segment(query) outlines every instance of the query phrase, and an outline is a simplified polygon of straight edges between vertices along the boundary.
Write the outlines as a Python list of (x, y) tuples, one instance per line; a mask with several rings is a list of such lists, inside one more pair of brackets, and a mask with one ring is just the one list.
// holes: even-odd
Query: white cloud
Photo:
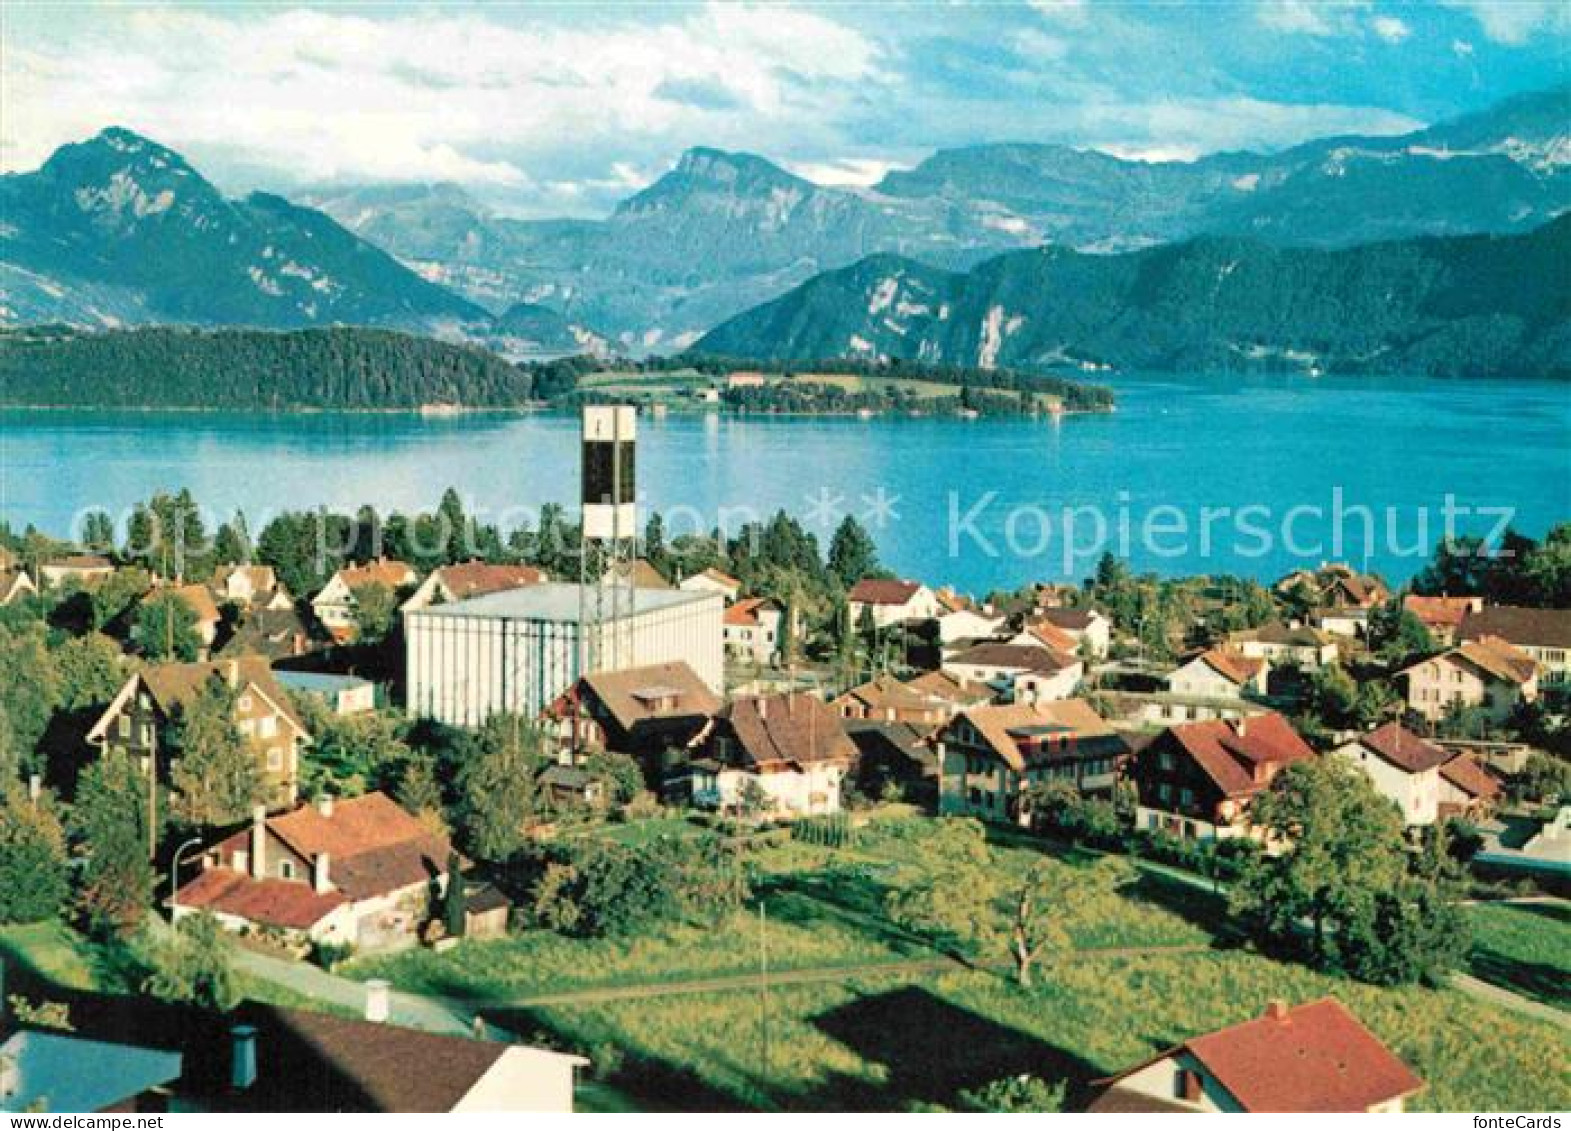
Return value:
[(1525, 44), (1535, 32), (1544, 31), (1562, 35), (1571, 30), (1571, 7), (1562, 0), (1444, 0), (1446, 6), (1466, 10), (1474, 17), (1487, 37), (1496, 42), (1509, 45)]
[(1376, 35), (1385, 42), (1389, 44), (1398, 44), (1407, 39), (1411, 34), (1411, 30), (1405, 22), (1397, 17), (1387, 16), (1379, 16), (1371, 21), (1371, 26)]
[(790, 162), (786, 167), (794, 174), (819, 185), (849, 187), (866, 187), (877, 183), (892, 169), (898, 166), (896, 162), (887, 160), (847, 158), (828, 162)]

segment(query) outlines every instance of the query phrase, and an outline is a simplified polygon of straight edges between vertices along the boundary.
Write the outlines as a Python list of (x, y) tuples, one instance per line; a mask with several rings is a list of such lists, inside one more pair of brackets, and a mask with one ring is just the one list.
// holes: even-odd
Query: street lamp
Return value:
[(194, 846), (199, 846), (202, 842), (201, 837), (193, 837), (182, 843), (175, 851), (170, 868), (171, 893), (169, 901), (171, 924), (174, 920), (176, 908), (176, 897), (178, 890), (178, 870), (181, 858), (186, 850)]

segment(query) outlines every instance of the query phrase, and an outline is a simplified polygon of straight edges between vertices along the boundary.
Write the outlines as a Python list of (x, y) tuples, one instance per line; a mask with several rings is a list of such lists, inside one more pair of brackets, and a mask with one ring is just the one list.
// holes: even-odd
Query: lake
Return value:
[[(1507, 517), (1534, 537), (1571, 516), (1571, 387), (1562, 384), (1284, 377), (1118, 377), (1119, 410), (1112, 415), (1045, 419), (769, 418), (693, 414), (641, 421), (638, 472), (643, 503), (668, 514), (668, 535), (738, 523), (783, 508), (803, 518), (823, 541), (846, 510), (863, 517), (891, 569), (975, 592), (1037, 580), (1080, 578), (1105, 548), (1162, 573), (1232, 572), (1264, 579), (1333, 557), (1382, 571), (1395, 582), (1412, 575), (1445, 529), (1487, 535)], [(416, 415), (132, 413), (10, 410), (0, 414), (0, 519), (64, 535), (85, 509), (102, 506), (117, 516), (156, 490), (186, 487), (220, 518), (241, 507), (255, 533), (276, 510), (322, 505), (347, 510), (368, 501), (382, 511), (431, 508), (449, 484), (487, 521), (528, 519), (544, 501), (572, 502), (577, 482), (576, 417), (554, 414), (423, 418)]]

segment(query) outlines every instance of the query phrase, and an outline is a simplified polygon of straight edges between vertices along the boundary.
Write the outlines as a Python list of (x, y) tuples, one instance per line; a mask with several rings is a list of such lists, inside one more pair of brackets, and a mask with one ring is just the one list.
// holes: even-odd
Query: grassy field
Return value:
[(1476, 977), (1559, 1008), (1571, 1010), (1571, 906), (1560, 904), (1503, 904), (1474, 906), (1468, 910), (1475, 937), (1469, 966)]

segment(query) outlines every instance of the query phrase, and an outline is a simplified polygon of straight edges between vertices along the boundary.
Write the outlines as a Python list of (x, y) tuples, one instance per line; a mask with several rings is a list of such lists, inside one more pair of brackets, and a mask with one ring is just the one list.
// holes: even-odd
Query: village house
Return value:
[(1458, 630), (1468, 615), (1479, 612), (1484, 606), (1482, 597), (1464, 596), (1424, 596), (1406, 593), (1403, 598), (1403, 608), (1420, 622), (1439, 646), (1450, 647), (1456, 643)]
[(1063, 781), (1086, 793), (1110, 793), (1130, 747), (1083, 699), (974, 707), (963, 711), (933, 737), (940, 765), (940, 812), (947, 815), (967, 815), (989, 820), (1029, 823), (1030, 807), (1025, 795), (1035, 785)]
[(278, 579), (273, 568), (265, 565), (231, 564), (218, 567), (210, 586), (220, 603), (232, 604), (248, 609), (284, 610), (294, 607), (294, 598)]
[(1446, 652), (1416, 663), (1397, 675), (1406, 685), (1406, 708), (1432, 722), (1438, 722), (1454, 709), (1481, 708), (1492, 721), (1504, 721), (1524, 702), (1536, 701), (1538, 690), (1537, 664), (1532, 657), (1497, 637), (1467, 640)]
[(853, 627), (860, 627), (866, 616), (877, 630), (935, 618), (939, 615), (940, 606), (932, 590), (919, 582), (893, 579), (863, 578), (852, 587), (847, 596), (848, 611)]
[(1431, 826), (1439, 819), (1440, 789), (1440, 770), (1453, 756), (1393, 722), (1337, 747), (1332, 754), (1358, 766), (1370, 779), (1375, 788), (1397, 806), (1407, 826)]
[(1128, 773), (1138, 792), (1136, 826), (1188, 839), (1206, 840), (1259, 835), (1249, 819), (1252, 799), (1269, 787), (1278, 773), (1289, 765), (1315, 757), (1314, 752), (1284, 718), (1274, 712), (1230, 721), (1216, 720), (1183, 724), (1165, 729), (1131, 759)]
[(771, 598), (753, 598), (736, 600), (725, 609), (722, 620), (725, 649), (727, 656), (733, 659), (761, 665), (771, 664), (779, 659), (782, 642), (782, 630), (785, 613), (781, 605)]
[(686, 663), (676, 661), (613, 672), (603, 671), (584, 676), (546, 708), (545, 717), (555, 734), (561, 758), (573, 762), (588, 750), (601, 749), (627, 754), (639, 762), (651, 784), (660, 785), (666, 772), (680, 763), (679, 755), (698, 739), (722, 704), (716, 695)]
[(769, 819), (788, 819), (837, 813), (841, 810), (843, 784), (855, 765), (858, 753), (836, 713), (821, 699), (805, 692), (739, 698), (721, 709), (699, 755), (689, 764), (689, 795), (696, 806)]
[(1493, 637), (1504, 641), (1525, 653), (1537, 663), (1540, 683), (1546, 687), (1571, 683), (1571, 609), (1541, 609), (1499, 605), (1487, 607), (1467, 615), (1458, 628), (1457, 638), (1462, 641), (1478, 641)]
[(22, 569), (0, 571), (0, 607), (5, 607), (22, 597), (37, 593), (37, 586), (27, 572)]
[(338, 643), (352, 639), (356, 630), (356, 591), (372, 585), (380, 585), (394, 595), (417, 582), (419, 576), (412, 567), (401, 561), (380, 558), (363, 564), (345, 566), (337, 571), (311, 601), (312, 611), (318, 621)]
[(301, 942), (352, 946), (361, 953), (413, 945), (443, 890), (452, 853), (449, 841), (381, 792), (341, 800), (325, 797), (270, 818), (259, 806), (250, 825), (207, 849), (201, 857), (201, 870), (169, 898), (173, 921), (198, 912), (210, 912), (229, 931), (267, 931)]
[(200, 644), (201, 657), (206, 658), (216, 642), (222, 623), (222, 617), (209, 587), (197, 584), (177, 584), (155, 587), (142, 597), (140, 605), (144, 609), (167, 594), (177, 597), (190, 611), (193, 619), (192, 626)]
[(939, 670), (922, 673), (906, 681), (906, 686), (944, 708), (947, 717), (951, 717), (966, 707), (980, 705), (991, 701), (992, 695), (987, 688), (964, 684), (952, 674)]
[(1298, 570), (1281, 579), (1272, 587), (1278, 597), (1296, 601), (1309, 607), (1308, 619), (1315, 629), (1339, 636), (1353, 638), (1366, 636), (1370, 612), (1392, 599), (1389, 588), (1381, 577), (1372, 573), (1361, 573), (1344, 563), (1324, 563), (1316, 570)]
[(1248, 658), (1266, 660), (1272, 668), (1311, 671), (1336, 662), (1338, 655), (1338, 644), (1330, 634), (1305, 625), (1293, 626), (1275, 622), (1261, 627), (1230, 634), (1227, 641), (1227, 648)]
[(44, 587), (49, 589), (58, 588), (68, 583), (90, 584), (108, 577), (114, 573), (115, 567), (109, 559), (100, 555), (79, 554), (60, 557), (40, 564), (39, 568), (40, 578)]
[(1187, 1040), (1115, 1076), (1093, 1083), (1098, 1092), (1088, 1107), (1091, 1113), (1226, 1112), (1259, 1113), (1401, 1113), (1406, 1101), (1423, 1088), (1425, 1083), (1335, 999), (1330, 997), (1296, 1006), (1273, 1000), (1257, 1018)]
[(1080, 656), (1080, 643), (1076, 637), (1045, 619), (1024, 624), (1020, 631), (1003, 642), (1017, 646), (1043, 648), (1069, 656)]
[(1110, 651), (1112, 635), (1112, 625), (1110, 620), (1098, 610), (1086, 608), (1050, 607), (1040, 611), (1038, 619), (1058, 629), (1075, 642), (1077, 654), (1087, 655), (1090, 659), (1101, 659), (1106, 657)]
[[(391, 989), (385, 981), (366, 982), (358, 1018), (244, 1000), (232, 1010), (219, 1011), (137, 995), (77, 995), (69, 1039), (91, 1045), (100, 1054), (113, 1050), (120, 1083), (142, 1084), (144, 1092), (109, 1108), (117, 1112), (250, 1113), (439, 1113), (488, 1112), (571, 1113), (577, 1072), (590, 1062), (581, 1056), (499, 1040), (419, 1030), (390, 1023)], [(104, 1062), (84, 1054), (67, 1063), (73, 1088), (102, 1089), (100, 1072), (84, 1080), (81, 1068)], [(163, 1061), (143, 1056), (131, 1060), (137, 1071), (127, 1074), (125, 1048), (155, 1049)], [(52, 1092), (49, 1110), (80, 1112), (90, 1108), (60, 1100), (60, 1092)]]
[(541, 584), (547, 580), (546, 574), (531, 566), (516, 564), (499, 564), (477, 561), (439, 567), (431, 572), (401, 606), (401, 611), (417, 610), (519, 587)]
[(235, 723), (242, 737), (252, 743), (270, 808), (293, 806), (298, 794), (300, 749), (312, 740), (283, 688), (277, 683), (264, 657), (250, 657), (195, 663), (168, 663), (151, 665), (130, 677), (89, 731), (87, 741), (105, 751), (119, 749), (140, 760), (145, 772), (155, 773), (158, 781), (167, 782), (171, 758), (179, 755), (170, 745), (171, 727), (212, 680), (222, 680), (234, 696)]
[(1252, 658), (1226, 648), (1212, 648), (1184, 663), (1165, 678), (1170, 694), (1191, 699), (1235, 700), (1250, 695), (1266, 694), (1270, 663), (1263, 658)]
[(292, 604), (283, 608), (262, 607), (241, 613), (239, 621), (226, 626), (228, 634), (218, 649), (217, 656), (224, 658), (259, 655), (273, 661), (299, 656), (319, 649), (322, 643), (321, 633), (306, 621)]
[(1441, 818), (1460, 816), (1474, 818), (1491, 813), (1499, 803), (1504, 791), (1499, 779), (1471, 752), (1454, 753), (1440, 768), (1440, 779), (1438, 785), (1438, 808)]
[(678, 587), (685, 591), (718, 593), (728, 603), (736, 600), (741, 591), (741, 581), (711, 567), (682, 579)]
[(954, 711), (952, 701), (902, 682), (890, 675), (884, 674), (849, 690), (832, 700), (829, 706), (842, 718), (848, 720), (912, 724), (919, 727), (936, 727), (949, 719)]
[(951, 602), (941, 600), (941, 610), (937, 618), (939, 644), (945, 648), (966, 641), (973, 642), (997, 637), (1005, 630), (1006, 620), (1003, 616), (991, 614), (963, 604), (951, 607)]
[(944, 665), (944, 671), (962, 684), (991, 688), (995, 696), (1025, 700), (1063, 699), (1072, 695), (1084, 677), (1084, 662), (1075, 657), (1040, 646), (1002, 643), (981, 644), (951, 657)]

